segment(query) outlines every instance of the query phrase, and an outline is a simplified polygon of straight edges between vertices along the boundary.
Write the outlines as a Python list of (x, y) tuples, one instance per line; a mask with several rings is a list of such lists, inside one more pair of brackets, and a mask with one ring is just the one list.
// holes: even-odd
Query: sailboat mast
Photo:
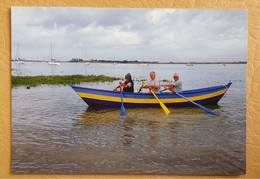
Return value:
[(52, 54), (52, 41), (51, 43), (51, 47), (50, 45), (51, 50), (50, 48), (51, 56), (51, 61), (53, 61)]
[(84, 59), (86, 62), (86, 49), (85, 47)]
[(19, 60), (19, 55), (20, 57), (19, 50), (19, 41), (17, 42), (17, 46), (16, 53), (15, 60)]
[(19, 61), (20, 59), (19, 60), (20, 56), (19, 52), (20, 54), (19, 49), (19, 40), (18, 43), (18, 57), (17, 57)]

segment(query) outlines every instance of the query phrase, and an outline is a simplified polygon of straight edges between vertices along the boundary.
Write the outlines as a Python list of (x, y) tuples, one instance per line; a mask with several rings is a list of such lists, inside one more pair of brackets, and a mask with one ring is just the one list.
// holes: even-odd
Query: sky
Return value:
[(68, 61), (74, 58), (81, 58), (85, 60), (115, 60), (171, 62), (228, 62), (247, 61), (247, 32), (248, 10), (227, 10), (205, 9), (153, 9), (121, 8), (83, 8), (51, 7), (12, 7), (11, 13), (12, 25), (12, 59), (19, 58), (30, 60), (49, 60), (53, 58), (59, 61)]

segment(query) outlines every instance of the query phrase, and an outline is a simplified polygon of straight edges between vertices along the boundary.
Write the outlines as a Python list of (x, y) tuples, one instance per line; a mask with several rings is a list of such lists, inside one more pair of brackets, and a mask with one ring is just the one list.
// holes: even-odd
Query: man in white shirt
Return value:
[(150, 76), (151, 80), (148, 84), (148, 85), (143, 86), (139, 89), (145, 88), (149, 88), (149, 90), (150, 94), (152, 89), (155, 93), (160, 93), (160, 82), (156, 77), (156, 75), (154, 71), (152, 71), (151, 73), (150, 71)]

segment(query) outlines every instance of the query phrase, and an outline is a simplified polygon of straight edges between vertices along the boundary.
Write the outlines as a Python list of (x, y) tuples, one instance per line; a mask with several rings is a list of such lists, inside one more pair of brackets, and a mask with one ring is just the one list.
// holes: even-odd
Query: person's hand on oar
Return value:
[[(152, 93), (159, 103), (161, 107), (164, 111), (167, 116), (170, 112), (166, 106), (161, 102), (152, 89), (150, 89), (151, 93)], [(143, 83), (147, 86), (150, 86), (145, 82)]]
[(123, 82), (119, 81), (119, 85), (112, 90), (114, 91), (118, 91), (118, 88), (120, 92), (121, 91), (123, 87), (122, 83), (123, 85)]
[(165, 91), (169, 89), (167, 88), (162, 89), (164, 90), (160, 90), (160, 93)]
[(175, 94), (176, 92), (177, 91), (173, 90), (173, 85), (169, 84), (170, 85), (160, 85), (165, 88), (161, 91), (163, 91), (168, 90)]

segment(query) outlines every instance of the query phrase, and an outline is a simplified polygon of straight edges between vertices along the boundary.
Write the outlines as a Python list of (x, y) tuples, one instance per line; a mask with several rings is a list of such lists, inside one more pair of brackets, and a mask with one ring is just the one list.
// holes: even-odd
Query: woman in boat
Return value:
[(178, 93), (182, 92), (182, 83), (179, 79), (179, 75), (176, 73), (174, 73), (173, 77), (174, 81), (173, 84), (169, 84), (161, 85), (163, 87), (168, 87), (167, 89), (171, 91), (173, 93), (179, 92)]
[(134, 92), (134, 84), (131, 78), (131, 74), (129, 73), (125, 75), (125, 81), (124, 83), (120, 81), (119, 83), (122, 85), (118, 85), (113, 91), (118, 91), (116, 90), (122, 86), (123, 87), (123, 91), (126, 92)]
[(156, 77), (156, 75), (154, 71), (153, 71), (149, 73), (151, 74), (150, 75), (151, 81), (147, 84), (149, 85), (141, 86), (139, 91), (141, 91), (142, 88), (149, 88), (149, 90), (150, 94), (152, 89), (154, 91), (152, 92), (159, 93), (160, 93), (160, 82)]

